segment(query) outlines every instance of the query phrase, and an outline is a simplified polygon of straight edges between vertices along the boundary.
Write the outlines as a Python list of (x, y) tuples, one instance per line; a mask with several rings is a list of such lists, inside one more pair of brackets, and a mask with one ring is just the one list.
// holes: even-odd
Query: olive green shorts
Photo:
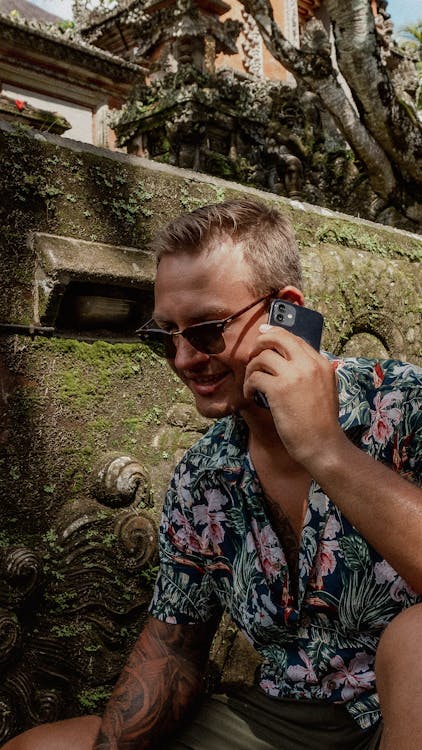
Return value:
[(381, 725), (366, 731), (360, 729), (343, 706), (312, 701), (271, 698), (258, 688), (250, 688), (228, 695), (214, 695), (207, 699), (196, 716), (177, 738), (162, 745), (161, 750), (375, 750), (379, 747), (382, 729)]

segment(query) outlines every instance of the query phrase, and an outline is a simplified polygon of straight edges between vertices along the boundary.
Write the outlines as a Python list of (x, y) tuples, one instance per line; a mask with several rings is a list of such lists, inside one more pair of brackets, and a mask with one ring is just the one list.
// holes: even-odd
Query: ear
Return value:
[(282, 299), (286, 300), (292, 303), (300, 306), (304, 306), (304, 295), (296, 286), (288, 285), (279, 290), (277, 296)]

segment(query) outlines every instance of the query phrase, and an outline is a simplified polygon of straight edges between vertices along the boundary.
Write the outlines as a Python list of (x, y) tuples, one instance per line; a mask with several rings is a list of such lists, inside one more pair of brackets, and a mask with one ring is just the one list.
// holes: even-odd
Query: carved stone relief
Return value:
[(44, 536), (36, 550), (21, 546), (10, 546), (2, 549), (0, 557), (1, 578), (0, 591), (0, 661), (4, 674), (0, 697), (0, 743), (28, 726), (79, 713), (91, 712), (106, 699), (119, 672), (129, 646), (139, 630), (150, 598), (157, 556), (157, 528), (153, 518), (151, 490), (147, 471), (134, 457), (111, 454), (105, 456), (92, 474), (91, 496), (63, 507), (55, 523)]
[(256, 22), (252, 16), (243, 9), (242, 10), (243, 25), (242, 32), (242, 40), (241, 44), (244, 55), (243, 63), (246, 71), (251, 74), (258, 77), (262, 77), (264, 73), (263, 68), (262, 39)]

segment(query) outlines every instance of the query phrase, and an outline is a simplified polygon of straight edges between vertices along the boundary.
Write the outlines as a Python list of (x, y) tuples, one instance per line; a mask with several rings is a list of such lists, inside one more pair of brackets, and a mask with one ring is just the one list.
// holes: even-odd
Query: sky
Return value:
[[(402, 27), (411, 24), (415, 24), (419, 21), (422, 21), (422, 0), (389, 0), (388, 5), (388, 10), (394, 23), (396, 32)], [(31, 0), (37, 5), (51, 12), (69, 19), (72, 17), (72, 0)]]

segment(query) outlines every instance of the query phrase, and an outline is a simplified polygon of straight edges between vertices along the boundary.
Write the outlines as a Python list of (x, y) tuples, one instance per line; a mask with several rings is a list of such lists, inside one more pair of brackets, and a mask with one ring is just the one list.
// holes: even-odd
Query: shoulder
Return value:
[(374, 360), (362, 358), (333, 358), (336, 369), (339, 392), (339, 417), (342, 428), (358, 436), (360, 447), (393, 468), (407, 478), (417, 483), (421, 481), (422, 465), (422, 368), (413, 364), (397, 360)]
[(225, 480), (238, 477), (244, 462), (247, 429), (242, 419), (235, 416), (229, 416), (218, 421), (190, 448), (186, 452), (176, 467), (171, 478), (164, 505), (164, 510), (169, 518), (178, 507), (182, 515), (192, 513), (195, 505), (204, 503), (204, 497), (209, 492), (216, 492), (219, 486), (224, 494), (226, 485)]
[(340, 389), (346, 390), (349, 388), (359, 386), (363, 392), (371, 393), (379, 391), (389, 391), (398, 390), (404, 393), (411, 391), (413, 396), (420, 392), (422, 384), (422, 368), (415, 364), (393, 359), (382, 360), (359, 357), (355, 358), (350, 357), (344, 358), (327, 355), (335, 367)]
[(413, 364), (392, 359), (382, 360), (363, 358), (341, 358), (326, 353), (336, 372), (339, 397), (339, 421), (344, 430), (356, 429), (369, 426), (384, 416), (397, 427), (404, 419), (406, 431), (415, 436), (415, 432), (420, 433), (420, 419), (422, 412), (422, 368)]
[(203, 436), (186, 451), (175, 470), (176, 477), (188, 470), (192, 476), (200, 474), (204, 471), (217, 470), (225, 467), (229, 464), (236, 464), (243, 461), (245, 451), (247, 427), (241, 418), (233, 415), (225, 417), (215, 422)]

